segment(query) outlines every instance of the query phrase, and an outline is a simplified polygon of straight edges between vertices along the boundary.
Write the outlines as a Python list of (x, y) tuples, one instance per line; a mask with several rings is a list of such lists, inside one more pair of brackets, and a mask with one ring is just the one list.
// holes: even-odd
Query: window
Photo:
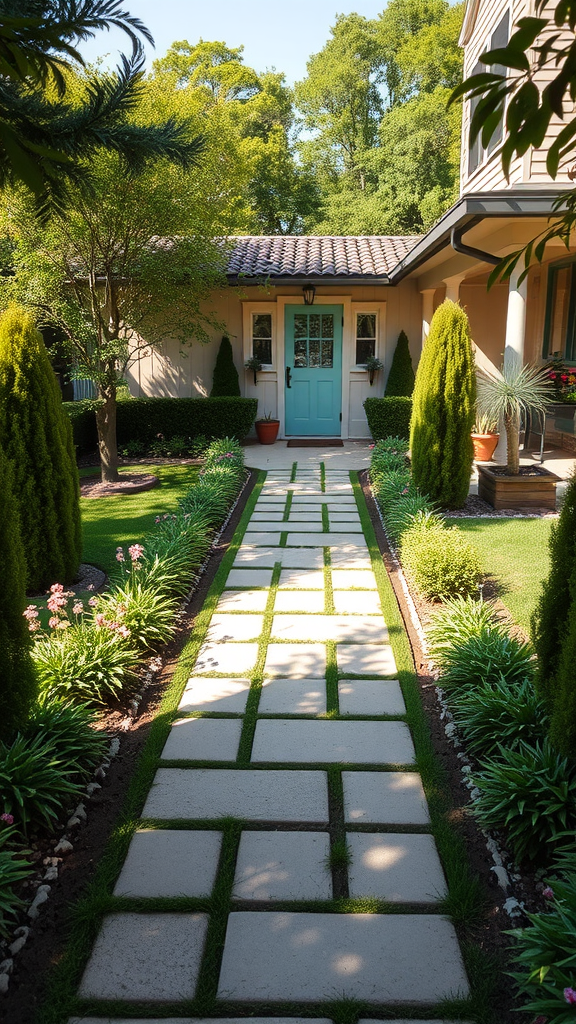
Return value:
[(376, 355), (376, 324), (377, 318), (376, 313), (356, 313), (356, 341), (355, 346), (356, 354), (355, 365), (364, 365), (367, 359)]
[(576, 306), (576, 260), (551, 267), (549, 271), (546, 316), (543, 351), (543, 357), (570, 360), (576, 359), (576, 326), (575, 322)]
[(264, 365), (272, 365), (272, 313), (252, 313), (252, 355), (260, 361)]
[[(487, 149), (482, 146), (481, 137), (477, 136), (473, 143), (469, 145), (468, 164), (468, 174), (471, 175), (481, 162), (497, 148), (503, 137), (503, 120), (501, 119), (489, 142)], [(486, 51), (505, 48), (509, 40), (510, 20), (509, 12), (507, 11), (492, 34), (485, 48)], [(488, 67), (478, 60), (471, 73), (475, 75), (487, 70), (496, 74), (505, 75), (507, 70), (503, 65), (493, 64)], [(475, 97), (469, 102), (470, 122), (479, 102), (480, 97)]]
[(298, 368), (308, 367), (313, 368), (333, 368), (334, 342), (334, 314), (304, 313), (294, 315), (294, 366)]

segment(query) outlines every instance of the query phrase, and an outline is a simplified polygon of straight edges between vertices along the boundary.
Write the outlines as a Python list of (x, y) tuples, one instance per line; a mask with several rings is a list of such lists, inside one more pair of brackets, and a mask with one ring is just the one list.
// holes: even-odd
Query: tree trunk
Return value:
[(520, 441), (519, 414), (513, 414), (511, 415), (505, 415), (504, 420), (506, 433), (507, 447), (507, 472), (512, 475), (517, 475), (519, 472), (519, 445)]
[(115, 482), (119, 479), (118, 472), (118, 460), (116, 422), (116, 390), (100, 391), (99, 397), (104, 403), (96, 408), (96, 420), (98, 436), (98, 445), (101, 463), (101, 478), (103, 482)]

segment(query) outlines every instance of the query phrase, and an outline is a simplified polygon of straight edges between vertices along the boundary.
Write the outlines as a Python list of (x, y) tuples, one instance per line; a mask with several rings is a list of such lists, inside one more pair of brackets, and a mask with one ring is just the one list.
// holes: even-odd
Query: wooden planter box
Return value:
[(556, 485), (560, 478), (547, 470), (540, 469), (538, 475), (528, 476), (508, 476), (497, 473), (490, 467), (478, 465), (478, 496), (497, 509), (509, 509), (543, 508), (556, 510)]

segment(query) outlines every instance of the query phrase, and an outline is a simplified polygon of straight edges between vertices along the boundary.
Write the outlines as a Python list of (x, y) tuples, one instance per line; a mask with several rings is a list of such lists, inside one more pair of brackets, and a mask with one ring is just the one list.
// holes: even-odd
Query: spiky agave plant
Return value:
[(511, 475), (517, 475), (519, 471), (519, 438), (521, 417), (522, 413), (537, 411), (544, 413), (552, 398), (552, 389), (545, 370), (533, 364), (523, 364), (517, 355), (512, 355), (505, 363), (499, 376), (480, 369), (478, 370), (477, 405), (479, 412), (485, 416), (499, 421), (502, 416), (506, 432), (507, 448), (507, 472)]

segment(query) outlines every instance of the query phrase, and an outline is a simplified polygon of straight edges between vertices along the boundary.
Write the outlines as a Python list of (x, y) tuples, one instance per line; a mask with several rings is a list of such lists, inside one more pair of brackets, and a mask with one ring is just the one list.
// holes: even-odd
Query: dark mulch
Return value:
[[(62, 863), (57, 881), (53, 882), (49, 900), (42, 908), (40, 916), (33, 926), (26, 947), (14, 958), (14, 970), (7, 995), (0, 998), (0, 1018), (4, 1024), (32, 1024), (43, 998), (50, 969), (61, 958), (68, 936), (71, 907), (80, 897), (93, 876), (123, 804), (131, 780), (154, 718), (197, 616), (201, 610), (215, 575), (231, 541), (258, 474), (250, 470), (250, 477), (230, 520), (211, 555), (208, 564), (188, 605), (175, 639), (162, 650), (163, 669), (146, 689), (136, 717), (128, 731), (120, 731), (120, 725), (125, 720), (126, 708), (119, 708), (110, 712), (102, 725), (109, 733), (120, 737), (120, 750), (110, 765), (100, 791), (87, 803), (88, 822), (74, 832), (73, 851)], [(50, 855), (57, 840), (53, 837), (51, 841), (38, 840), (35, 858), (41, 866), (43, 857)], [(24, 917), (21, 924), (30, 924)], [(0, 960), (7, 954), (0, 951)]]

